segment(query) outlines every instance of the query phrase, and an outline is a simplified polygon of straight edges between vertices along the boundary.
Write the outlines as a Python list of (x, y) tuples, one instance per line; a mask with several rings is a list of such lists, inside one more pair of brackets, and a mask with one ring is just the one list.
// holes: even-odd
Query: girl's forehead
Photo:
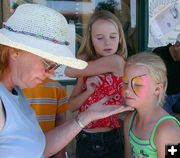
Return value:
[(96, 29), (99, 28), (105, 28), (106, 26), (110, 27), (110, 26), (116, 30), (118, 30), (118, 27), (116, 23), (110, 19), (99, 19), (95, 21), (92, 25), (92, 31), (95, 27)]
[(138, 65), (130, 65), (132, 66), (127, 66), (125, 67), (124, 76), (129, 77), (127, 78), (132, 78), (137, 76), (141, 76), (145, 74), (147, 75), (145, 76), (149, 76), (149, 73), (146, 67)]

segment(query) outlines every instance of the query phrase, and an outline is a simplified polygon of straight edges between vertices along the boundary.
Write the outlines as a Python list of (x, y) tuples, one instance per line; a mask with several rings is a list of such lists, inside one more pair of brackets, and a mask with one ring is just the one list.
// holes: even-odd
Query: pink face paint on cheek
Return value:
[(138, 94), (140, 94), (137, 96), (143, 97), (147, 94), (149, 82), (149, 80), (147, 76), (143, 76), (140, 80), (141, 80), (141, 85), (143, 85), (139, 90)]

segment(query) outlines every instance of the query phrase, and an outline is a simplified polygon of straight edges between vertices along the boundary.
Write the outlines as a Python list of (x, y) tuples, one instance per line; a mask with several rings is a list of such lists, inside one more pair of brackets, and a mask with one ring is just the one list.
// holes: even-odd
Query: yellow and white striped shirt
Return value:
[(41, 84), (33, 88), (24, 88), (23, 91), (30, 104), (34, 110), (35, 112), (40, 125), (43, 131), (44, 132), (45, 132), (55, 127), (55, 123), (56, 115), (60, 113), (64, 113), (68, 108), (67, 102), (68, 100), (65, 89), (63, 89), (61, 85), (56, 81), (49, 79), (46, 80)]

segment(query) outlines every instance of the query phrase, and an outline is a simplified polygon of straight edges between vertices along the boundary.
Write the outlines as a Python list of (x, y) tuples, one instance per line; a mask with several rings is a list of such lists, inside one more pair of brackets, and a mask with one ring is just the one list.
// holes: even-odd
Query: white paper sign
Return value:
[(157, 47), (161, 46), (166, 45), (169, 43), (175, 43), (178, 33), (180, 33), (180, 0), (170, 0), (166, 1), (162, 0), (149, 0), (149, 36), (148, 47)]

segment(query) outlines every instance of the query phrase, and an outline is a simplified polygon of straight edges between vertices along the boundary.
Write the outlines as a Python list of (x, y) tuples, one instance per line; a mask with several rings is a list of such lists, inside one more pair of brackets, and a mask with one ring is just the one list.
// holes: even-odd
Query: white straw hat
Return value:
[(0, 44), (6, 45), (15, 48), (27, 51), (44, 58), (48, 59), (57, 63), (69, 66), (74, 68), (81, 69), (85, 68), (88, 64), (86, 62), (75, 58), (71, 52), (68, 47), (68, 40), (67, 42), (68, 34), (67, 36), (68, 30), (68, 25), (66, 20), (63, 15), (56, 11), (45, 6), (37, 4), (23, 4), (18, 7), (14, 13), (8, 20), (4, 25), (4, 28), (0, 29)]

